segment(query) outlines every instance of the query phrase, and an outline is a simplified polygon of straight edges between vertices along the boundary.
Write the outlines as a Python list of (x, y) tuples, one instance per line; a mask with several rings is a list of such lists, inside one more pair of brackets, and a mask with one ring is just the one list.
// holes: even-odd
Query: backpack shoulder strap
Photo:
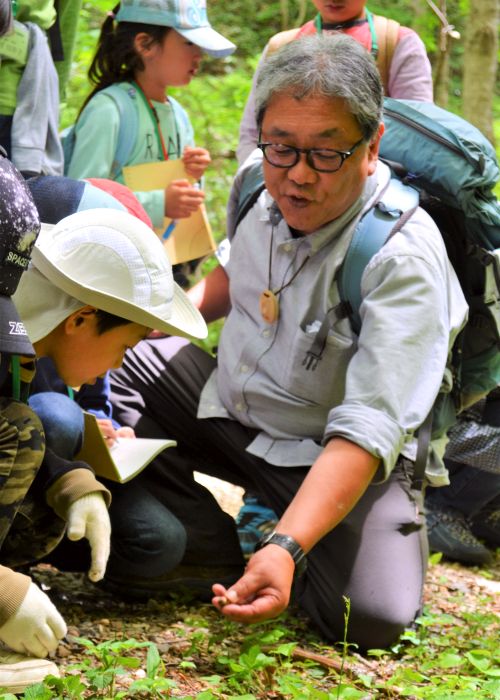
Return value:
[(194, 131), (187, 112), (181, 104), (173, 97), (169, 95), (168, 100), (171, 105), (177, 127), (180, 140), (179, 147), (181, 155), (185, 145), (194, 145)]
[(378, 50), (376, 60), (378, 69), (382, 79), (386, 95), (387, 93), (390, 67), (396, 46), (398, 42), (400, 25), (397, 21), (378, 15), (373, 15), (374, 26), (378, 44)]
[(262, 165), (261, 161), (252, 164), (246, 171), (243, 178), (239, 192), (237, 209), (234, 224), (234, 231), (237, 227), (254, 205), (265, 187)]
[(301, 28), (294, 28), (288, 30), (282, 31), (275, 35), (269, 40), (267, 49), (266, 56), (270, 56), (271, 54), (275, 52), (284, 45), (289, 43), (297, 38)]
[(385, 244), (392, 235), (399, 231), (418, 206), (418, 192), (413, 188), (392, 177), (388, 186), (376, 204), (365, 213), (356, 228), (347, 253), (338, 275), (339, 294), (342, 301), (347, 303), (350, 309), (351, 324), (355, 332), (359, 333), (361, 326), (359, 311), (362, 299), (361, 292), (361, 279), (366, 266), (375, 253)]
[[(340, 270), (338, 282), (341, 301), (347, 302), (352, 328), (358, 335), (361, 328), (359, 309), (362, 300), (361, 293), (361, 280), (365, 267), (376, 252), (396, 233), (400, 230), (415, 211), (419, 203), (418, 191), (396, 179), (391, 177), (390, 183), (377, 203), (364, 215), (356, 228), (346, 256)], [(412, 479), (412, 488), (419, 490), (423, 483), (432, 429), (433, 409), (417, 432), (417, 454)]]
[(129, 159), (136, 141), (138, 130), (138, 113), (134, 88), (125, 89), (118, 84), (114, 84), (101, 91), (114, 101), (118, 109), (120, 117), (120, 122), (117, 146), (111, 174), (113, 179), (122, 169)]

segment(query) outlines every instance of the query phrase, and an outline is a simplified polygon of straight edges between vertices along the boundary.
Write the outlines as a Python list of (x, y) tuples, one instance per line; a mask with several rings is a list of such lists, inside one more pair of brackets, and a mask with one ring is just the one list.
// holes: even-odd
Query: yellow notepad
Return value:
[(133, 438), (123, 438), (116, 441), (113, 446), (109, 449), (98, 425), (96, 417), (92, 414), (85, 412), (84, 439), (82, 449), (74, 458), (85, 462), (92, 467), (96, 475), (120, 483), (125, 483), (142, 471), (161, 451), (176, 444), (175, 440), (163, 439)]
[[(172, 264), (198, 259), (212, 253), (216, 246), (206, 212), (205, 206), (202, 204), (190, 217), (177, 220), (172, 233), (163, 242)], [(123, 175), (125, 184), (133, 191), (148, 191), (166, 188), (171, 181), (182, 179), (193, 181), (186, 173), (182, 159), (176, 159), (123, 167)], [(173, 221), (165, 216), (162, 228), (155, 228), (157, 235), (163, 240), (164, 233)]]

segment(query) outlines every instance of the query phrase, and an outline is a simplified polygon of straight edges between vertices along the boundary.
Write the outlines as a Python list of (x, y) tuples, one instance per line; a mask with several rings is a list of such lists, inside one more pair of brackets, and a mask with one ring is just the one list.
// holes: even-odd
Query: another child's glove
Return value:
[(36, 584), (32, 582), (21, 604), (17, 610), (0, 629), (0, 640), (13, 650), (31, 656), (44, 657), (51, 651), (55, 650), (59, 642), (66, 634), (67, 630), (65, 622), (49, 598)]
[(83, 496), (72, 503), (67, 512), (67, 535), (69, 539), (75, 541), (85, 537), (89, 542), (91, 549), (91, 565), (88, 575), (90, 579), (95, 582), (103, 578), (110, 552), (110, 544), (111, 528), (109, 516), (103, 496), (100, 492), (96, 492)]

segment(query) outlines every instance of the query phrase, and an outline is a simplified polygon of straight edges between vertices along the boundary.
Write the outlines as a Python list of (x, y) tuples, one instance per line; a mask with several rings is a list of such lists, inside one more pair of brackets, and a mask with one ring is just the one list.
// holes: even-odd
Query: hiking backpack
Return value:
[[(454, 422), (458, 413), (484, 396), (500, 384), (500, 205), (492, 191), (500, 176), (495, 150), (481, 132), (463, 119), (430, 103), (384, 98), (384, 121), (386, 129), (380, 143), (380, 158), (392, 168), (391, 184), (375, 205), (359, 221), (336, 281), (354, 332), (360, 331), (361, 278), (367, 263), (386, 241), (399, 230), (418, 204), (430, 214), (440, 231), (469, 307), (469, 319), (454, 344), (452, 361), (453, 387), (452, 394), (438, 394), (427, 429), (436, 437), (442, 435)], [(234, 229), (253, 206), (264, 188), (261, 162), (249, 167), (241, 184)], [(311, 349), (309, 368), (313, 370), (319, 361), (327, 334), (323, 339), (317, 337)]]
[[(114, 101), (120, 116), (117, 147), (110, 175), (111, 179), (115, 179), (129, 159), (136, 141), (138, 129), (138, 115), (135, 103), (131, 96), (116, 83), (100, 91), (107, 95)], [(75, 129), (75, 123), (62, 131), (60, 136), (63, 148), (64, 162), (64, 175), (68, 175), (68, 170), (74, 150), (76, 138)]]

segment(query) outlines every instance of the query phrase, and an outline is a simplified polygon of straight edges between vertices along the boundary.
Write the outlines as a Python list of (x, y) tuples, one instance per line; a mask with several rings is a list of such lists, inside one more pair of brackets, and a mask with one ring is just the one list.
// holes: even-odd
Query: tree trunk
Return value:
[[(434, 83), (433, 87), (434, 95), (434, 102), (444, 108), (448, 107), (448, 98), (450, 90), (450, 38), (446, 31), (446, 27), (442, 24), (439, 30), (438, 52), (436, 58), (436, 64), (434, 67)], [(440, 5), (440, 9), (443, 17), (446, 17), (446, 0), (441, 0)]]
[(291, 28), (291, 27), (300, 26), (304, 23), (307, 12), (309, 8), (308, 5), (307, 0), (298, 0), (298, 8), (297, 17), (291, 18), (289, 4), (289, 0), (280, 0), (281, 28), (283, 30)]
[(463, 73), (463, 113), (465, 118), (479, 128), (490, 141), (494, 144), (493, 119), (493, 97), (495, 90), (497, 63), (498, 39), (499, 0), (474, 0), (471, 7), (466, 33)]
[(449, 73), (449, 48), (450, 40), (446, 34), (442, 34), (440, 41), (434, 69), (433, 90), (435, 103), (444, 108), (448, 106), (450, 74)]

